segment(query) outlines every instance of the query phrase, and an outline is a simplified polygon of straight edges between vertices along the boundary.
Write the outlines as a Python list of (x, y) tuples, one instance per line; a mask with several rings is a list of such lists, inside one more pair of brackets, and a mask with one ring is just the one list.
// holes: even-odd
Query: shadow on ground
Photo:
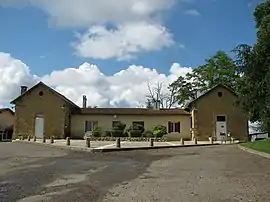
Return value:
[[(115, 184), (119, 184), (124, 183), (133, 179), (144, 173), (150, 164), (154, 161), (170, 157), (170, 155), (150, 155), (144, 152), (106, 153), (94, 153), (67, 151), (51, 148), (42, 148), (41, 150), (39, 146), (17, 143), (10, 143), (0, 147), (0, 159), (1, 163), (0, 172), (0, 201), (59, 201), (102, 201), (103, 195)], [(9, 154), (3, 155), (6, 147)]]

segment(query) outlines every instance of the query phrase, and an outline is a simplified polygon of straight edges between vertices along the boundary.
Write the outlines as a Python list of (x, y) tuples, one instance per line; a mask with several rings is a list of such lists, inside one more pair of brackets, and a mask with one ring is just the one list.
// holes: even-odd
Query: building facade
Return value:
[(13, 126), (15, 119), (15, 114), (11, 109), (7, 108), (2, 108), (4, 109), (0, 109), (0, 141), (3, 141), (8, 140), (12, 138), (12, 132)]
[(83, 106), (79, 107), (67, 98), (45, 84), (41, 82), (28, 90), (24, 85), (21, 89), (21, 95), (11, 102), (15, 107), (14, 137), (21, 136), (35, 136), (38, 138), (47, 137), (64, 138), (68, 137), (75, 138), (83, 138), (86, 131), (93, 130), (94, 125), (98, 125), (103, 131), (110, 131), (114, 123), (119, 121), (129, 126), (138, 123), (144, 126), (145, 130), (151, 130), (156, 124), (163, 125), (167, 128), (168, 136), (175, 140), (180, 140), (180, 138), (191, 139), (192, 135), (200, 140), (207, 140), (211, 136), (219, 140), (219, 134), (223, 132), (230, 132), (235, 137), (239, 139), (246, 139), (248, 130), (247, 117), (241, 109), (234, 104), (237, 96), (230, 90), (222, 85), (217, 86), (199, 98), (190, 103), (186, 109), (155, 109), (133, 108), (87, 108), (87, 98), (83, 95)]
[(87, 100), (85, 96), (83, 96), (83, 107), (81, 108), (62, 95), (43, 83), (40, 82), (29, 90), (23, 86), (19, 97), (12, 101), (11, 103), (15, 105), (15, 113), (14, 136), (35, 136), (38, 138), (54, 136), (56, 138), (64, 138), (68, 137), (75, 138), (83, 138), (86, 131), (92, 130), (95, 123), (104, 131), (111, 130), (114, 122), (119, 121), (129, 126), (138, 122), (143, 123), (145, 130), (151, 130), (155, 124), (160, 124), (166, 126), (169, 134), (173, 135), (175, 134), (180, 138), (190, 138), (190, 113), (182, 109), (153, 109), (131, 108), (87, 108), (86, 105)]
[(207, 92), (190, 103), (189, 104), (186, 109), (187, 111), (191, 112), (192, 118), (192, 136), (196, 137), (200, 140), (205, 140), (212, 136), (216, 140), (222, 140), (222, 135), (230, 133), (231, 136), (240, 140), (248, 140), (248, 117), (246, 113), (236, 104), (237, 96), (234, 91), (227, 87), (222, 85), (217, 85)]

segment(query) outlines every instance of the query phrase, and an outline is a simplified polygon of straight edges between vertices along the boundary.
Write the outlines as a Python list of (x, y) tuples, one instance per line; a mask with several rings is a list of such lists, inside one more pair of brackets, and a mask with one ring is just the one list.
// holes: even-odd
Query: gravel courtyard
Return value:
[(79, 201), (108, 201), (126, 202), (135, 201), (149, 201), (198, 202), (211, 201), (216, 202), (235, 201), (253, 201), (266, 202), (270, 201), (270, 159), (250, 154), (238, 149), (236, 145), (182, 148), (105, 153), (76, 152), (34, 144), (18, 142), (12, 143), (0, 143), (0, 202), (24, 201), (28, 202), (53, 201)]

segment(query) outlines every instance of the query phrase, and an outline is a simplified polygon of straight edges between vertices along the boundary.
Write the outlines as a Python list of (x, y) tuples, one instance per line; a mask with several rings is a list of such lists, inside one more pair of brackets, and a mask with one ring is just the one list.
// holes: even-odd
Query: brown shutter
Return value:
[(88, 122), (89, 121), (85, 121), (85, 132), (87, 132)]
[(173, 131), (173, 123), (172, 122), (168, 122), (168, 133), (174, 132)]
[(181, 133), (180, 132), (180, 122), (176, 122), (178, 123), (175, 123), (175, 132)]

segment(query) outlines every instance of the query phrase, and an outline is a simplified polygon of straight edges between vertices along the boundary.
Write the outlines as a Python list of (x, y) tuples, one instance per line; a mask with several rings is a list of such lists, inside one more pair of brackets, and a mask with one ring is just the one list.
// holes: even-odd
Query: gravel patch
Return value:
[(88, 153), (63, 150), (31, 144), (15, 143), (1, 143), (0, 148), (0, 202), (7, 202), (20, 201), (24, 202), (43, 201), (72, 202), (77, 201), (118, 202), (141, 201), (149, 202), (154, 201), (175, 201), (202, 202), (206, 201), (221, 202), (253, 201), (266, 202), (270, 201), (270, 159), (254, 155), (238, 149), (237, 145), (183, 148), (105, 153)]

